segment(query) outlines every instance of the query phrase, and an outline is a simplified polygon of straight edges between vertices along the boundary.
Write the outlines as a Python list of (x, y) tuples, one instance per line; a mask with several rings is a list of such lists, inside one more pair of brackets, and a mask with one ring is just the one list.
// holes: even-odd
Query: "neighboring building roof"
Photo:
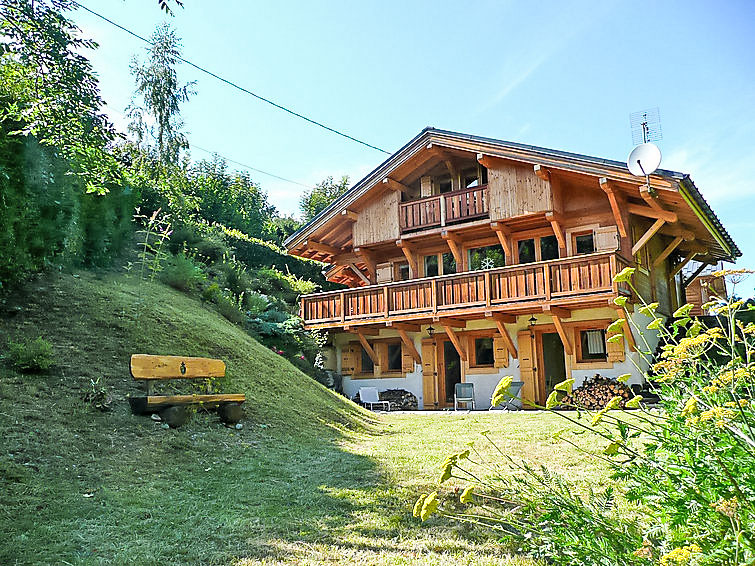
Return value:
[[(326, 221), (378, 183), (394, 169), (430, 143), (446, 144), (450, 147), (466, 142), (479, 145), (493, 156), (507, 157), (594, 175), (618, 174), (625, 180), (631, 177), (624, 162), (485, 137), (426, 127), (415, 137), (379, 165), (284, 242), (287, 249), (292, 249)], [(658, 168), (650, 179), (664, 179), (675, 183), (679, 188), (679, 192), (711, 234), (728, 253), (732, 261), (742, 253), (693, 182), (688, 174)]]

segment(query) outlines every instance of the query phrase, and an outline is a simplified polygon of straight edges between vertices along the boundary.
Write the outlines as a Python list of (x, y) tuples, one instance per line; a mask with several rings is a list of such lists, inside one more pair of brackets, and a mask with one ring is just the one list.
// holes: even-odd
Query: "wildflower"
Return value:
[(423, 522), (429, 518), (432, 513), (436, 511), (438, 506), (437, 492), (432, 492), (425, 498), (419, 515)]
[(626, 267), (612, 278), (614, 282), (630, 282), (633, 275), (636, 270), (635, 268)]
[(460, 496), (460, 502), (465, 504), (470, 503), (473, 499), (473, 492), (474, 486), (467, 486), (462, 492)]
[(620, 405), (623, 399), (621, 396), (615, 396), (609, 400), (605, 407), (605, 410), (609, 410), (618, 408)]
[(620, 306), (625, 306), (627, 302), (627, 297), (623, 296), (618, 296), (620, 297), (616, 297), (613, 301), (615, 305)]
[(558, 391), (555, 390), (551, 392), (546, 401), (546, 409), (551, 409), (558, 405), (559, 404), (558, 397)]
[(755, 270), (743, 268), (741, 269), (726, 269), (717, 271), (712, 274), (714, 277), (723, 277), (733, 275), (747, 275), (755, 273)]
[(693, 304), (688, 303), (678, 308), (672, 315), (675, 318), (682, 318), (687, 317), (690, 311), (694, 308)]
[(425, 500), (427, 498), (428, 494), (421, 494), (415, 503), (415, 504), (413, 508), (413, 516), (415, 517), (419, 517)]
[(443, 469), (443, 472), (439, 480), (439, 484), (443, 484), (446, 481), (451, 478), (452, 474), (452, 469), (455, 462), (448, 462), (448, 460)]
[(554, 386), (554, 391), (562, 391), (566, 393), (571, 393), (573, 385), (575, 381), (574, 379), (568, 379), (559, 383)]
[(644, 306), (639, 309), (639, 312), (644, 315), (649, 317), (653, 317), (655, 312), (659, 305), (658, 301)]
[(623, 318), (620, 318), (610, 324), (607, 328), (606, 331), (610, 333), (620, 332), (623, 328), (624, 320)]
[(592, 426), (595, 426), (601, 422), (603, 418), (607, 411), (606, 407), (596, 413), (593, 418), (592, 421)]
[(648, 324), (646, 328), (649, 330), (657, 330), (661, 327), (662, 319), (658, 318), (656, 318)]
[(635, 409), (640, 407), (640, 403), (643, 399), (644, 398), (640, 395), (636, 395), (625, 403), (625, 408)]
[(617, 382), (622, 383), (627, 383), (627, 381), (631, 378), (631, 374), (627, 373), (625, 374), (623, 374), (617, 377)]
[(716, 406), (700, 413), (700, 422), (714, 421), (719, 428), (723, 428), (726, 424), (726, 422), (733, 419), (737, 414), (732, 409)]
[(491, 405), (495, 407), (499, 405), (504, 402), (510, 386), (513, 381), (513, 376), (505, 376), (500, 380), (495, 389), (491, 397)]
[(699, 546), (693, 544), (691, 545), (682, 547), (678, 547), (666, 554), (660, 557), (660, 562), (661, 566), (687, 566), (692, 558), (694, 554), (698, 554), (702, 552)]
[(612, 343), (616, 343), (620, 342), (623, 338), (623, 334), (621, 333), (617, 333), (607, 339), (607, 342)]
[(697, 412), (697, 404), (698, 400), (695, 396), (691, 396), (686, 402), (680, 414), (683, 417), (688, 417), (692, 415)]
[(720, 513), (730, 518), (734, 518), (736, 514), (738, 507), (738, 501), (736, 497), (732, 497), (732, 498), (728, 500), (724, 499), (720, 499), (716, 502), (711, 504), (711, 507)]

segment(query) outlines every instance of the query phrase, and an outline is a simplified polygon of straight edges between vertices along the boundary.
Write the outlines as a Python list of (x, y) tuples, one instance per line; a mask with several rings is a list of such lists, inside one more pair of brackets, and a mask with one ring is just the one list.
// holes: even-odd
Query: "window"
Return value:
[(555, 259), (559, 258), (559, 252), (558, 241), (555, 235), (550, 235), (546, 236), (519, 240), (517, 243), (518, 263), (522, 264)]
[(494, 356), (493, 337), (483, 337), (474, 339), (474, 352), (475, 356), (473, 365), (477, 367), (482, 366), (494, 366)]
[(374, 373), (374, 364), (372, 359), (364, 348), (365, 347), (361, 347), (361, 372), (359, 373), (365, 374), (370, 373)]
[(395, 281), (405, 281), (410, 279), (410, 271), (409, 267), (408, 262), (404, 262), (400, 263), (395, 263)]
[(579, 331), (580, 345), (578, 362), (603, 361), (607, 361), (606, 342), (606, 333), (604, 329), (590, 329)]
[(438, 179), (439, 193), (441, 194), (453, 191), (452, 190), (452, 181), (450, 176)]
[(463, 188), (473, 188), (478, 186), (481, 184), (479, 176), (478, 168), (472, 168), (470, 169), (465, 169), (462, 173)]
[(424, 277), (431, 277), (439, 275), (439, 266), (438, 255), (431, 255), (427, 256), (424, 256)]
[(576, 255), (593, 253), (595, 249), (594, 239), (592, 231), (587, 233), (577, 234), (574, 235), (574, 250)]
[(453, 274), (457, 272), (456, 265), (456, 260), (451, 252), (442, 254), (442, 273), (445, 275), (449, 274)]
[(389, 343), (387, 346), (387, 371), (402, 371), (402, 352), (400, 343)]
[(471, 271), (505, 266), (505, 253), (500, 245), (492, 245), (468, 250), (468, 256), (469, 266)]

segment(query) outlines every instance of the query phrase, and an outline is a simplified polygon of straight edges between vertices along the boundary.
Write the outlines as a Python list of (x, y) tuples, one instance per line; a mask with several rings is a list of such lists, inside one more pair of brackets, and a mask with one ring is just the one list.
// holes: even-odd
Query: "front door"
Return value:
[(439, 372), (440, 397), (441, 403), (447, 406), (452, 405), (454, 400), (455, 384), (461, 383), (461, 362), (459, 354), (451, 341), (445, 340), (439, 344), (439, 362), (438, 366)]
[(538, 380), (540, 389), (541, 399), (547, 399), (548, 395), (553, 391), (553, 387), (566, 379), (565, 354), (563, 344), (558, 333), (552, 332), (540, 332), (538, 341), (539, 349), (540, 367), (538, 373)]

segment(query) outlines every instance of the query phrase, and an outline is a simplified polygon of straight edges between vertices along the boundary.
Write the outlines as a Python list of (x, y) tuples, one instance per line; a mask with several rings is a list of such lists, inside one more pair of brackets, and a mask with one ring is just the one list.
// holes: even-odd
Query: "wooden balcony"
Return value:
[(488, 312), (519, 314), (542, 312), (544, 306), (557, 306), (574, 309), (608, 306), (610, 300), (620, 295), (630, 296), (628, 285), (613, 283), (613, 276), (630, 263), (614, 253), (597, 253), (562, 259), (385, 284), (332, 292), (306, 295), (301, 298), (301, 314), (307, 328), (333, 328), (350, 324), (381, 323), (389, 321), (429, 321), (440, 316), (481, 318)]
[(402, 233), (437, 227), (469, 220), (483, 218), (488, 216), (488, 192), (487, 185), (482, 185), (477, 187), (436, 195), (402, 203), (399, 210), (400, 218), (400, 229)]

